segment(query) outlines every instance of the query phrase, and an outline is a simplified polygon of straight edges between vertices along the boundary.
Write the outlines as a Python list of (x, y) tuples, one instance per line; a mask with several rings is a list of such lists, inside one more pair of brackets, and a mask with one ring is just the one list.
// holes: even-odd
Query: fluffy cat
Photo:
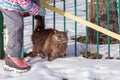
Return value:
[(38, 54), (39, 54), (41, 58), (45, 58), (46, 53), (48, 56), (48, 60), (51, 61), (56, 57), (64, 57), (65, 53), (66, 55), (67, 45), (68, 40), (67, 33), (68, 32), (59, 31), (55, 29), (45, 29), (44, 20), (42, 16), (36, 15), (35, 17), (36, 23), (35, 28), (32, 34), (31, 38), (32, 44), (32, 48), (33, 52), (29, 54), (25, 54), (25, 56), (29, 56), (33, 57), (37, 55)]
[(45, 54), (48, 54), (48, 60), (51, 61), (56, 57), (64, 57), (65, 53), (66, 55), (67, 45), (68, 40), (67, 33), (68, 32), (64, 32), (53, 29), (42, 29), (38, 30), (35, 30), (33, 33), (31, 39), (32, 37), (32, 46), (33, 54), (30, 56), (36, 56), (37, 54), (38, 53), (39, 53), (41, 58), (45, 58)]

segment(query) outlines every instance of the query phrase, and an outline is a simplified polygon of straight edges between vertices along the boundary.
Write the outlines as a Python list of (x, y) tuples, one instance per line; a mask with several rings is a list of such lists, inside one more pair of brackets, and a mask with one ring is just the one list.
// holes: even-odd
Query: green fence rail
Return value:
[(3, 34), (3, 16), (0, 10), (0, 58), (2, 58), (4, 54), (4, 47)]
[[(118, 10), (117, 8), (118, 12), (118, 32), (120, 35), (120, 0), (117, 0), (118, 4), (117, 3)], [(120, 40), (119, 42), (119, 59), (120, 57)]]

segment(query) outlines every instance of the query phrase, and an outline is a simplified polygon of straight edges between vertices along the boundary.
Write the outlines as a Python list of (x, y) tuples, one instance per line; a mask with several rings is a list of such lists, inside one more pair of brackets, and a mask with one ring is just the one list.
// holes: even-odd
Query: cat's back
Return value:
[(34, 31), (31, 37), (33, 43), (39, 43), (44, 44), (47, 39), (48, 39), (50, 35), (54, 34), (54, 29), (41, 29), (43, 30), (38, 30)]

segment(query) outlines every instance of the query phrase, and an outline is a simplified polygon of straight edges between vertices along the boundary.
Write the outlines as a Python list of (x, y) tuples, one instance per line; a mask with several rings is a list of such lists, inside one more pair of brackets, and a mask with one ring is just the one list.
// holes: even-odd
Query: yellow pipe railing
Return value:
[(83, 24), (84, 25), (88, 26), (88, 27), (98, 31), (105, 34), (118, 40), (120, 40), (120, 35), (106, 29), (102, 27), (97, 25), (85, 20), (78, 17), (74, 15), (67, 12), (64, 12), (64, 11), (54, 7), (48, 4), (48, 3), (46, 2), (50, 0), (41, 0), (40, 6), (41, 4), (41, 6), (46, 8), (52, 11), (64, 16), (78, 22), (79, 23)]

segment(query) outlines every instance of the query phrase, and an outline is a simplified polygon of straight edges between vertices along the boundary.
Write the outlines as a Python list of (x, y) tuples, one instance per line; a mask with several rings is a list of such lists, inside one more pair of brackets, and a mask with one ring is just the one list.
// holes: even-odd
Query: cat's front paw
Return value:
[(48, 55), (48, 61), (53, 61), (55, 59), (53, 57), (49, 57)]
[(40, 57), (43, 58), (45, 58), (45, 54), (44, 53), (40, 53)]

